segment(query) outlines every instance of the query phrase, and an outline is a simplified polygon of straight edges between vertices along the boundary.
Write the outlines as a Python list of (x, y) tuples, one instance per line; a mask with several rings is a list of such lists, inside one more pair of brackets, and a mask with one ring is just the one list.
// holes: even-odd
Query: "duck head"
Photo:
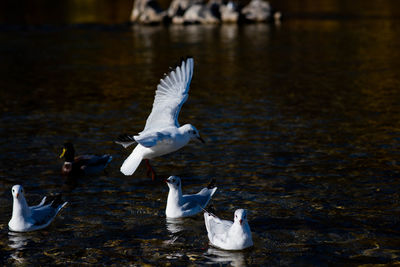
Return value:
[(60, 156), (60, 158), (65, 158), (65, 161), (69, 162), (73, 162), (74, 161), (75, 151), (73, 146), (72, 143), (66, 142), (68, 143), (64, 143), (63, 150)]

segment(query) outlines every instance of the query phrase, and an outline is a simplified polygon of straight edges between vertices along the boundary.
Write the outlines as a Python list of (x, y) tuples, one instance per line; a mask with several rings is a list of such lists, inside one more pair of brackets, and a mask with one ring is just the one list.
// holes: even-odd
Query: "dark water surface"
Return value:
[[(399, 20), (383, 13), (377, 17), (369, 18), (288, 19), (280, 25), (248, 25), (144, 27), (136, 26), (62, 26), (0, 31), (0, 215), (0, 262), (4, 264), (22, 263), (27, 264), (163, 264), (302, 265), (346, 265), (400, 263), (399, 159), (400, 155), (400, 33)], [(197, 192), (212, 178), (217, 178), (218, 190), (212, 202), (218, 215), (231, 220), (235, 208), (246, 208), (255, 243), (254, 248), (241, 252), (225, 252), (209, 246), (202, 215), (173, 222), (166, 221), (164, 212), (168, 186), (150, 181), (142, 165), (131, 178), (119, 173), (119, 167), (130, 152), (112, 142), (122, 132), (140, 132), (151, 109), (156, 86), (163, 73), (180, 58), (191, 54), (196, 61), (189, 99), (181, 109), (180, 124), (191, 122), (208, 142), (204, 145), (192, 143), (176, 153), (154, 160), (153, 165), (161, 176), (178, 175), (183, 178), (183, 192)], [(25, 187), (28, 203), (36, 203), (45, 194), (62, 191), (69, 204), (51, 226), (41, 231), (24, 234), (10, 233), (7, 227), (12, 208), (11, 186), (20, 183)], [(78, 153), (111, 153), (114, 158), (105, 175), (78, 179), (74, 188), (65, 186), (60, 171), (62, 161), (58, 158), (65, 140), (72, 140)]]

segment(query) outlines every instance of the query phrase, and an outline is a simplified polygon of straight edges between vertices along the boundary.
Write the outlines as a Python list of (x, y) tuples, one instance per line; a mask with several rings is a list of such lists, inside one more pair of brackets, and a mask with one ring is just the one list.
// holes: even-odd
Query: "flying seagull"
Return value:
[(124, 162), (120, 169), (123, 174), (128, 175), (132, 175), (135, 171), (143, 159), (144, 159), (148, 169), (147, 173), (154, 180), (156, 176), (155, 172), (151, 166), (149, 160), (178, 150), (187, 144), (191, 139), (195, 138), (204, 143), (204, 141), (200, 136), (198, 131), (192, 124), (179, 125), (178, 118), (179, 112), (183, 104), (188, 97), (189, 86), (193, 75), (193, 58), (188, 58), (182, 61), (180, 66), (178, 66), (162, 79), (161, 79), (156, 91), (152, 110), (146, 122), (144, 130), (137, 135), (121, 135), (116, 142), (122, 145), (126, 148), (136, 142), (138, 143), (131, 154)]

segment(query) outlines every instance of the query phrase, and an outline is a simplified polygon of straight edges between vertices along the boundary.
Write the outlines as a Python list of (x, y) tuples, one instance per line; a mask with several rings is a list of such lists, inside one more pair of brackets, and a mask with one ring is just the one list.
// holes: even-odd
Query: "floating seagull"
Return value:
[(37, 230), (47, 227), (51, 223), (58, 213), (68, 202), (62, 202), (59, 196), (49, 204), (45, 205), (46, 197), (43, 198), (39, 205), (29, 207), (24, 196), (24, 191), (22, 185), (14, 185), (12, 188), (13, 202), (13, 206), (12, 217), (8, 225), (10, 230), (16, 232), (25, 232)]
[(206, 228), (208, 233), (208, 237), (212, 245), (219, 248), (227, 250), (239, 250), (247, 248), (253, 245), (252, 237), (250, 228), (248, 224), (246, 214), (247, 214), (246, 210), (242, 209), (237, 209), (234, 214), (234, 222), (226, 220), (222, 220), (217, 217), (213, 214), (205, 211), (204, 216)]
[(85, 155), (75, 156), (75, 151), (72, 143), (67, 142), (64, 145), (62, 153), (59, 158), (65, 158), (65, 161), (62, 167), (62, 175), (75, 176), (88, 175), (97, 174), (104, 170), (105, 168), (112, 159), (112, 156), (107, 154), (99, 156), (95, 155)]
[(135, 136), (129, 135), (120, 136), (117, 143), (122, 145), (126, 148), (136, 142), (138, 143), (134, 150), (124, 162), (120, 169), (123, 174), (128, 175), (132, 175), (135, 171), (142, 160), (145, 160), (148, 170), (147, 174), (151, 173), (151, 176), (154, 181), (156, 175), (149, 163), (150, 159), (176, 151), (186, 145), (192, 138), (196, 138), (204, 143), (204, 141), (200, 136), (196, 128), (190, 124), (186, 124), (180, 127), (178, 120), (179, 111), (188, 97), (189, 86), (193, 75), (193, 58), (189, 58), (184, 61), (161, 80), (157, 88), (151, 113), (147, 119), (144, 130)]
[(177, 218), (191, 216), (201, 212), (203, 208), (207, 205), (209, 201), (216, 191), (218, 187), (213, 187), (215, 179), (206, 187), (208, 188), (203, 188), (199, 193), (191, 195), (182, 195), (181, 182), (180, 178), (175, 176), (170, 176), (166, 181), (169, 188), (169, 192), (167, 200), (166, 211), (166, 216), (170, 218)]

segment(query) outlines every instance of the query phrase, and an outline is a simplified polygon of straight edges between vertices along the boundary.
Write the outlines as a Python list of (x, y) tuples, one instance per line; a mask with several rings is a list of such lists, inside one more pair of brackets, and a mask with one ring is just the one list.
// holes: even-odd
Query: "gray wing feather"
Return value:
[(195, 197), (192, 195), (185, 195), (184, 194), (183, 199), (185, 203), (185, 204), (182, 205), (182, 209), (185, 210), (193, 209), (197, 207), (202, 207), (202, 203), (204, 202), (204, 199), (196, 197)]
[(222, 220), (215, 216), (207, 212), (204, 213), (207, 214), (208, 218), (207, 222), (209, 227), (209, 231), (211, 231), (212, 235), (220, 235), (226, 233), (233, 224), (233, 222), (231, 221), (226, 220)]
[(34, 225), (38, 226), (45, 225), (51, 222), (62, 208), (68, 204), (68, 202), (64, 202), (63, 204), (55, 205), (54, 206), (54, 201), (44, 206), (36, 207), (31, 207), (31, 217), (34, 222)]
[(204, 208), (208, 203), (212, 196), (215, 192), (217, 188), (216, 187), (212, 189), (204, 188), (199, 192), (199, 193), (191, 195), (184, 195), (182, 196), (184, 201), (186, 202), (183, 206), (183, 210), (195, 208), (197, 206), (201, 207), (199, 208)]
[(164, 142), (169, 139), (171, 138), (171, 134), (167, 133), (159, 132), (155, 132), (153, 133), (145, 134), (143, 135), (139, 135), (134, 137), (136, 141), (140, 144), (145, 147), (151, 147), (155, 146), (158, 142)]
[(182, 61), (181, 66), (177, 67), (172, 71), (163, 79), (161, 79), (157, 88), (152, 110), (146, 122), (145, 129), (140, 133), (149, 132), (162, 128), (174, 126), (179, 127), (178, 118), (179, 112), (188, 95), (189, 88), (193, 73), (193, 58), (189, 58), (185, 61)]
[(31, 218), (33, 219), (35, 223), (33, 224), (37, 226), (46, 224), (54, 218), (57, 213), (57, 209), (54, 208), (50, 206), (52, 205), (47, 205), (39, 208), (33, 209), (31, 210), (32, 214)]
[(33, 209), (39, 208), (43, 206), (47, 198), (48, 197), (44, 196), (41, 201), (38, 205), (32, 206), (30, 207), (31, 211)]

